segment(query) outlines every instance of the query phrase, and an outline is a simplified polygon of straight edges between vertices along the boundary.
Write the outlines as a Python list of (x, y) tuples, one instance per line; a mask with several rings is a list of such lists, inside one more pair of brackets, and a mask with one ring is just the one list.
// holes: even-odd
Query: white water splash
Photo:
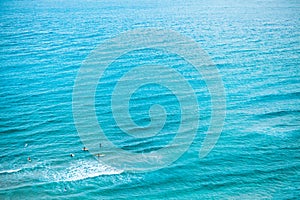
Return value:
[(19, 168), (21, 169), (12, 169), (0, 171), (0, 174), (5, 174), (8, 173), (6, 174), (15, 173), (20, 171), (23, 169)]
[(85, 179), (99, 176), (104, 175), (109, 175), (120, 174), (124, 171), (122, 170), (118, 170), (109, 166), (100, 163), (95, 160), (78, 160), (73, 163), (68, 167), (63, 170), (61, 169), (58, 171), (51, 169), (48, 172), (48, 177), (53, 180), (49, 180), (55, 182), (68, 181), (76, 181)]

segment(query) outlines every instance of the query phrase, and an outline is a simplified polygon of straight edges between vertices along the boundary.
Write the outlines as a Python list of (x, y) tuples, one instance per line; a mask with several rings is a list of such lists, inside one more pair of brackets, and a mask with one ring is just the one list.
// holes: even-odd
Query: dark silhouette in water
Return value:
[(88, 151), (89, 150), (85, 147), (84, 146), (82, 150), (84, 151)]
[(96, 154), (95, 154), (98, 158), (99, 159), (101, 157), (105, 156), (105, 154), (98, 153)]

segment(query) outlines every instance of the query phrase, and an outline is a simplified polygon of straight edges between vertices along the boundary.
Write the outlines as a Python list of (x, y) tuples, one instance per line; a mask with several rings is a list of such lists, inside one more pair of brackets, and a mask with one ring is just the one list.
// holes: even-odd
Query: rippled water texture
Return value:
[[(0, 1), (0, 180), (0, 199), (43, 199), (75, 198), (98, 199), (206, 199), (300, 199), (300, 45), (300, 2), (296, 0), (284, 1), (279, 0), (229, 1), (138, 1), (102, 1), (86, 0), (78, 2), (64, 1), (12, 1)], [(99, 80), (95, 95), (95, 112), (100, 125), (106, 131), (106, 135), (118, 148), (135, 153), (146, 153), (162, 148), (174, 139), (180, 123), (181, 115), (180, 104), (177, 97), (167, 88), (157, 84), (146, 85), (136, 90), (129, 103), (129, 112), (137, 125), (146, 126), (151, 122), (148, 111), (151, 105), (160, 103), (168, 114), (164, 128), (154, 137), (136, 138), (123, 133), (114, 120), (110, 104), (110, 98), (117, 81), (128, 69), (141, 64), (157, 64), (172, 68), (184, 75), (195, 92), (199, 106), (199, 126), (191, 146), (178, 160), (162, 169), (145, 173), (133, 173), (109, 166), (82, 149), (83, 145), (75, 126), (72, 110), (72, 93), (76, 77), (81, 65), (93, 49), (105, 41), (123, 32), (139, 28), (157, 28), (157, 27), (176, 31), (196, 41), (208, 54), (217, 67), (222, 78), (226, 94), (226, 116), (223, 131), (215, 147), (206, 157), (199, 159), (199, 151), (207, 133), (212, 115), (210, 97), (206, 83), (193, 67), (180, 56), (170, 53), (151, 49), (129, 52), (115, 60)]]

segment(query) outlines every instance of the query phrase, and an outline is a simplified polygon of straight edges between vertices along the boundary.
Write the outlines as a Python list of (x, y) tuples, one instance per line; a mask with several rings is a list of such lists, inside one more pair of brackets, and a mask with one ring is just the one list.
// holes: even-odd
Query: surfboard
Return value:
[(94, 154), (95, 156), (100, 157), (104, 157), (106, 155), (104, 154)]

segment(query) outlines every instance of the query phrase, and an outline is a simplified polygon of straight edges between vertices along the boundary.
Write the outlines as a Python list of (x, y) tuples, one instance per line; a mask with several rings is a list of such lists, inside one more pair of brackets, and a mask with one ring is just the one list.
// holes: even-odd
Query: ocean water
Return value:
[[(0, 170), (0, 199), (185, 199), (300, 199), (300, 5), (298, 0), (254, 0), (249, 2), (240, 0), (186, 1), (98, 1), (94, 0), (72, 1), (2, 0), (0, 4)], [(206, 157), (199, 159), (199, 151), (210, 125), (211, 113), (210, 94), (203, 79), (181, 58), (175, 55), (149, 49), (129, 53), (117, 59), (100, 80), (95, 95), (95, 107), (98, 120), (110, 140), (124, 150), (137, 153), (154, 151), (164, 147), (175, 137), (180, 121), (180, 104), (177, 98), (166, 88), (156, 84), (142, 86), (131, 96), (133, 100), (129, 102), (130, 113), (137, 124), (142, 126), (150, 123), (148, 112), (150, 104), (160, 103), (170, 115), (166, 119), (166, 123), (160, 134), (150, 138), (136, 139), (119, 133), (112, 115), (109, 96), (118, 80), (127, 68), (142, 64), (160, 64), (171, 66), (185, 74), (198, 97), (200, 122), (195, 138), (187, 151), (176, 161), (159, 170), (137, 173), (114, 167), (102, 162), (87, 152), (81, 151), (84, 145), (77, 131), (72, 110), (73, 90), (77, 74), (83, 62), (94, 49), (104, 41), (125, 32), (137, 28), (159, 28), (173, 30), (196, 41), (207, 53), (215, 64), (222, 78), (226, 95), (226, 116), (222, 133), (216, 145)], [(72, 152), (76, 157), (69, 157)]]

